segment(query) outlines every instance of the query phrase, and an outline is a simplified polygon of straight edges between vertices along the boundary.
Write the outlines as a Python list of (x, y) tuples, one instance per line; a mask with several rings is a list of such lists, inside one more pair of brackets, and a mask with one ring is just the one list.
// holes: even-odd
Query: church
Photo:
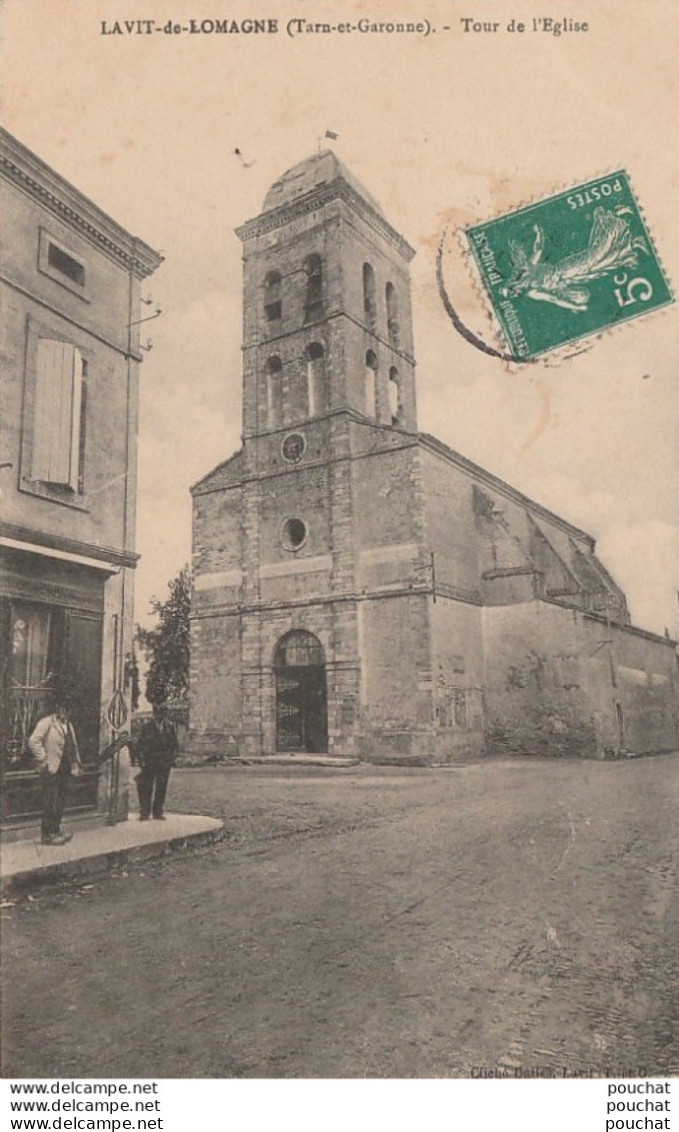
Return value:
[(674, 641), (632, 626), (624, 595), (596, 555), (594, 538), (432, 437), (418, 431), (409, 267), (414, 251), (334, 153), (324, 150), (292, 168), (270, 187), (260, 214), (237, 229), (243, 248), (243, 447), (193, 486), (193, 592), (191, 616), (190, 745), (193, 752), (247, 760), (288, 752), (417, 765), (440, 764), (496, 752), (604, 758), (679, 748), (678, 672)]

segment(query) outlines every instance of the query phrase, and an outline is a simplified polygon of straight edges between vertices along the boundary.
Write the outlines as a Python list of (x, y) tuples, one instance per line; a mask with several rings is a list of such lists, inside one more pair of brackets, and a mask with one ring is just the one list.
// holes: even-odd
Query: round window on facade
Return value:
[(306, 541), (308, 533), (307, 526), (301, 519), (295, 518), (290, 518), (283, 523), (282, 530), (282, 541), (286, 550), (297, 551), (303, 546)]

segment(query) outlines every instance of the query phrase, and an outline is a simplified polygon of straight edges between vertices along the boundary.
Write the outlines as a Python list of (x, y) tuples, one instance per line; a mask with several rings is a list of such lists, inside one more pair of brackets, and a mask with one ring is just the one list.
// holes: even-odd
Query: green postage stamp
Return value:
[(672, 303), (674, 299), (625, 171), (616, 172), (465, 230), (483, 282), (512, 353), (518, 359), (529, 359)]

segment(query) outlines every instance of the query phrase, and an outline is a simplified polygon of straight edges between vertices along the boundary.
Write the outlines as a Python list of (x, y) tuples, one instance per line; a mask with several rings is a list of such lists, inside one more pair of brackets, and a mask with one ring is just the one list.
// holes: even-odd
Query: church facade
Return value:
[(243, 448), (193, 486), (193, 596), (191, 620), (190, 744), (195, 751), (248, 759), (283, 752), (309, 752), (376, 761), (444, 762), (492, 751), (591, 756), (679, 748), (678, 670), (673, 642), (631, 626), (625, 596), (597, 557), (593, 538), (430, 436), (418, 432), (409, 273), (413, 250), (335, 155), (326, 150), (290, 170), (269, 189), (262, 212), (239, 229), (244, 261)]

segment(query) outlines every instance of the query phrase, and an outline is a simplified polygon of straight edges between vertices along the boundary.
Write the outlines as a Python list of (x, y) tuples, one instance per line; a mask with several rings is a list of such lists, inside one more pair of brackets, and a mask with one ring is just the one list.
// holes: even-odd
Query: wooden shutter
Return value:
[(82, 360), (79, 352), (73, 345), (59, 341), (41, 338), (38, 340), (36, 377), (32, 467), (32, 477), (49, 483), (67, 486), (77, 492), (79, 465), (82, 382)]
[(74, 347), (71, 376), (70, 420), (69, 437), (69, 460), (68, 485), (74, 492), (78, 491), (80, 471), (80, 446), (83, 374), (83, 365), (81, 356), (78, 350)]
[(73, 720), (83, 760), (89, 761), (96, 757), (99, 747), (99, 736), (103, 623), (102, 617), (69, 610), (66, 614), (66, 645), (65, 670), (75, 689), (75, 703), (73, 713)]

